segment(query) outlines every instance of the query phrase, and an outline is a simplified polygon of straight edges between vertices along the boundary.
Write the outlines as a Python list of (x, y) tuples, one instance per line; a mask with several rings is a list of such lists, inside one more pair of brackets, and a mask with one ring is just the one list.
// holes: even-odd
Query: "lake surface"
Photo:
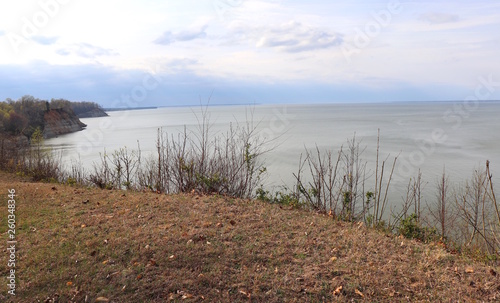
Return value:
[[(495, 184), (500, 182), (500, 103), (492, 102), (468, 103), (458, 102), (426, 102), (363, 104), (291, 105), (221, 106), (211, 106), (208, 110), (215, 134), (225, 132), (231, 123), (244, 124), (248, 121), (253, 121), (261, 137), (273, 140), (270, 146), (275, 147), (264, 156), (268, 173), (265, 185), (269, 188), (294, 184), (293, 173), (297, 171), (300, 156), (306, 148), (333, 149), (335, 153), (355, 135), (362, 148), (366, 147), (361, 157), (367, 164), (367, 170), (374, 172), (376, 159), (377, 133), (380, 128), (380, 155), (381, 161), (390, 155), (388, 162), (392, 163), (393, 157), (399, 155), (390, 195), (391, 204), (400, 203), (409, 179), (416, 176), (419, 168), (422, 172), (423, 179), (427, 184), (424, 189), (426, 200), (435, 199), (436, 184), (444, 169), (456, 186), (470, 178), (474, 169), (484, 168), (486, 160), (490, 160)], [(139, 142), (143, 155), (154, 150), (158, 127), (171, 134), (181, 133), (184, 127), (195, 128), (200, 117), (200, 107), (174, 107), (166, 108), (110, 112), (108, 117), (80, 119), (89, 126), (82, 131), (47, 140), (47, 144), (60, 151), (64, 162), (68, 166), (76, 160), (89, 170), (93, 163), (99, 161), (99, 153), (112, 151), (122, 147), (137, 148)], [(388, 175), (390, 165), (385, 168)]]

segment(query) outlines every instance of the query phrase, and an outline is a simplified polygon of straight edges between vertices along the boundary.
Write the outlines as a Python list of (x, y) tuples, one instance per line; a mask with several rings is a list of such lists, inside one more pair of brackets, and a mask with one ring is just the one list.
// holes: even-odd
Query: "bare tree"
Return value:
[(445, 169), (443, 169), (443, 172), (437, 184), (437, 190), (436, 199), (434, 203), (428, 206), (428, 210), (432, 221), (436, 223), (427, 225), (433, 225), (440, 231), (440, 235), (443, 240), (447, 239), (449, 233), (453, 228), (455, 221), (456, 217), (456, 213), (453, 207), (453, 204), (449, 203), (450, 197), (449, 178), (447, 177)]

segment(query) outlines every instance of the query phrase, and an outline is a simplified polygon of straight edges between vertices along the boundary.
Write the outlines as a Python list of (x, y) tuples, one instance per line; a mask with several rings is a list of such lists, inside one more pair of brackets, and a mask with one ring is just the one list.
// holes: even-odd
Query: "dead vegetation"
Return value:
[[(0, 173), (0, 182), (6, 193), (8, 188), (15, 188), (17, 194), (18, 286), (16, 298), (7, 297), (5, 283), (0, 284), (0, 301), (5, 302), (335, 302), (446, 302), (498, 301), (500, 297), (500, 280), (498, 264), (486, 265), (448, 252), (441, 243), (427, 244), (379, 232), (362, 224), (337, 221), (327, 215), (258, 201), (192, 194), (171, 195), (117, 190), (102, 190), (76, 186), (28, 182), (10, 174)], [(0, 274), (7, 277), (6, 252), (0, 262)], [(6, 235), (6, 214), (0, 217), (0, 233)], [(2, 203), (0, 213), (7, 214), (6, 203)]]

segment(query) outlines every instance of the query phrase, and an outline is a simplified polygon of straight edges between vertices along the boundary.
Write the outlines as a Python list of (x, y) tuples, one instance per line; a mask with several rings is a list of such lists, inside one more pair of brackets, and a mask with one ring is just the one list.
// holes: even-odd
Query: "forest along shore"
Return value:
[(42, 100), (31, 96), (24, 96), (16, 101), (9, 99), (0, 103), (0, 138), (12, 140), (14, 138), (24, 137), (29, 141), (34, 133), (38, 131), (42, 133), (44, 138), (50, 138), (69, 133), (82, 130), (87, 126), (78, 119), (88, 117), (98, 117), (107, 116), (103, 109), (97, 104), (93, 102), (73, 102), (63, 99)]

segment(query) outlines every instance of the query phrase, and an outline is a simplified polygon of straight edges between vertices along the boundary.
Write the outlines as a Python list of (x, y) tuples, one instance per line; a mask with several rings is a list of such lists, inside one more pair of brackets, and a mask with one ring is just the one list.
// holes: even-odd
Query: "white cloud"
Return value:
[(59, 37), (54, 37), (38, 36), (34, 36), (30, 38), (37, 43), (43, 45), (51, 45), (57, 42), (58, 38)]
[(85, 58), (94, 58), (102, 56), (114, 56), (119, 55), (115, 51), (86, 43), (78, 43), (80, 44), (75, 44), (69, 47), (59, 49), (55, 52), (62, 56), (74, 55)]
[(239, 24), (233, 30), (231, 34), (233, 37), (238, 36), (248, 38), (255, 41), (255, 46), (259, 48), (271, 48), (280, 51), (293, 53), (298, 52), (317, 50), (328, 48), (340, 45), (343, 41), (342, 35), (332, 30), (304, 25), (300, 22), (296, 21), (290, 21), (285, 23), (274, 25), (257, 27), (253, 27), (246, 25)]
[(420, 15), (419, 19), (423, 21), (425, 21), (432, 24), (449, 23), (453, 22), (457, 22), (460, 20), (459, 16), (454, 14), (438, 13), (428, 13)]
[[(126, 72), (133, 70), (144, 71), (160, 65), (163, 73), (174, 77), (181, 77), (190, 83), (214, 78), (241, 83), (262, 81), (277, 84), (288, 81), (335, 84), (345, 80), (357, 88), (372, 83), (377, 87), (386, 82), (372, 79), (388, 79), (393, 83), (407, 83), (430, 86), (440, 83), (465, 87), (472, 85), (474, 75), (487, 75), (499, 70), (500, 63), (495, 52), (499, 45), (500, 6), (499, 2), (482, 0), (475, 2), (401, 1), (402, 12), (393, 16), (389, 25), (371, 38), (368, 46), (357, 49), (351, 63), (347, 61), (340, 46), (356, 41), (361, 41), (368, 25), (376, 21), (373, 15), (385, 10), (392, 1), (337, 1), (231, 0), (171, 0), (167, 1), (151, 0), (145, 2), (112, 0), (106, 1), (89, 0), (85, 1), (69, 1), (45, 27), (40, 27), (35, 37), (25, 38), (33, 43), (15, 52), (9, 40), (9, 33), (22, 35), (25, 17), (31, 22), (35, 13), (41, 10), (36, 1), (20, 1), (0, 6), (0, 64), (19, 64), (29, 71), (40, 69), (31, 63), (35, 60), (42, 60), (54, 66), (69, 66), (59, 72), (75, 74), (75, 80), (90, 81), (70, 71), (77, 66), (91, 63)], [(215, 9), (213, 4), (232, 3)], [(37, 90), (27, 85), (22, 89)], [(195, 83), (193, 90), (201, 86)], [(121, 81), (120, 74), (115, 77)]]
[(203, 26), (202, 28), (198, 29), (193, 29), (177, 32), (175, 33), (171, 31), (166, 31), (159, 37), (153, 41), (155, 44), (166, 45), (173, 44), (171, 43), (182, 41), (189, 41), (197, 39), (203, 39), (207, 37), (206, 30), (207, 26)]

